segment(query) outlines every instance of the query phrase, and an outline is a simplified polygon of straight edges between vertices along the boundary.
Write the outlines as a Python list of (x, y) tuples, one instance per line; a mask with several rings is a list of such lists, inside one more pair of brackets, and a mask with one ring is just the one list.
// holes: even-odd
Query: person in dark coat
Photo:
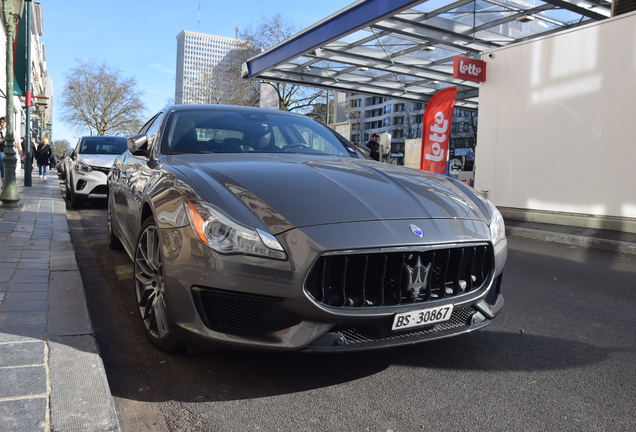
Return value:
[(33, 161), (36, 150), (35, 146), (31, 140), (30, 142), (31, 146), (30, 144), (29, 160), (27, 162), (26, 157), (26, 137), (23, 137), (21, 144), (22, 152), (22, 168), (26, 170), (26, 166), (27, 167), (32, 170), (33, 166)]
[(379, 161), (380, 149), (379, 139), (379, 135), (375, 133), (373, 133), (371, 139), (366, 145), (370, 150), (371, 151), (370, 156), (373, 160)]
[(47, 168), (49, 164), (49, 160), (52, 153), (49, 141), (46, 137), (43, 137), (41, 142), (36, 150), (35, 154), (37, 165), (38, 165), (39, 175), (41, 179), (46, 179)]
[(6, 130), (6, 121), (5, 117), (0, 117), (0, 177), (4, 180), (4, 162), (3, 160), (5, 156)]

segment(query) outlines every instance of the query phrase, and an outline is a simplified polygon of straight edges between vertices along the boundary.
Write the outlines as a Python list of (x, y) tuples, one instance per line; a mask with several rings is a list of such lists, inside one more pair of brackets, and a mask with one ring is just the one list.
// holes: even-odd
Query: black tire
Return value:
[(149, 217), (142, 226), (135, 249), (134, 262), (134, 282), (135, 296), (143, 328), (151, 343), (160, 350), (167, 351), (183, 351), (186, 347), (186, 343), (178, 339), (171, 333), (167, 319), (164, 291), (165, 287), (164, 283), (165, 279), (163, 263), (163, 255), (158, 230), (153, 219)]
[(82, 199), (71, 189), (70, 192), (70, 199), (72, 208), (77, 209), (82, 208), (84, 203)]
[(107, 211), (107, 217), (108, 239), (108, 245), (111, 250), (122, 250), (123, 246), (119, 238), (115, 234), (112, 227), (111, 205), (109, 196)]
[(70, 201), (71, 197), (70, 189), (67, 182), (65, 182), (65, 196), (66, 200)]

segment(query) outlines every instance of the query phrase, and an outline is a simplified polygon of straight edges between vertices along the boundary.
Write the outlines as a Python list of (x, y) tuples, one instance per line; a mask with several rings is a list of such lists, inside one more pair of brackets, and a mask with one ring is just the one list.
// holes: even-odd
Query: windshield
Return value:
[(166, 154), (193, 153), (304, 153), (359, 157), (353, 147), (342, 142), (331, 129), (311, 119), (300, 116), (248, 110), (213, 110), (179, 110), (170, 116), (163, 138), (162, 152)]
[(116, 137), (96, 136), (92, 137), (83, 138), (79, 150), (79, 154), (121, 154), (127, 150), (127, 139), (124, 137)]

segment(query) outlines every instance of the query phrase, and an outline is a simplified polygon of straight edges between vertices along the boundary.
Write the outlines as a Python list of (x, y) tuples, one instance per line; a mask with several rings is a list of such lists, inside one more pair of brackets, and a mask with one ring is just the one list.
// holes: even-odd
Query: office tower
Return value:
[(177, 37), (177, 65), (175, 103), (180, 104), (199, 104), (203, 103), (222, 104), (240, 104), (250, 96), (249, 83), (240, 77), (240, 67), (242, 62), (254, 54), (249, 42), (238, 39), (183, 30)]

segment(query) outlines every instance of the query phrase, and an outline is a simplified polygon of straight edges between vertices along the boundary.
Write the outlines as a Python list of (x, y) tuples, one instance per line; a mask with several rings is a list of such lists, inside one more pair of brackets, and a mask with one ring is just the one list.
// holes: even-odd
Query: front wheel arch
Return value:
[(163, 254), (160, 237), (154, 218), (148, 216), (142, 225), (136, 244), (134, 256), (134, 267), (133, 280), (136, 302), (143, 328), (150, 342), (156, 347), (164, 351), (183, 351), (186, 347), (186, 343), (175, 337), (170, 330), (167, 315), (167, 306), (165, 300), (165, 280)]

